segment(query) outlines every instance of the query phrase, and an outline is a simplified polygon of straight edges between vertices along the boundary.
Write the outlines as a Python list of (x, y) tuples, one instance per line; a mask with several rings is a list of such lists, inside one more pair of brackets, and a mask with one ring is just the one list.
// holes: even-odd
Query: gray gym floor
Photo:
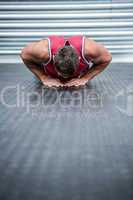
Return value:
[(88, 83), (85, 87), (76, 89), (57, 89), (59, 90), (45, 88), (26, 68), (23, 64), (0, 64), (0, 93), (1, 97), (0, 106), (0, 200), (83, 200), (133, 200), (133, 64), (110, 64), (106, 70)]

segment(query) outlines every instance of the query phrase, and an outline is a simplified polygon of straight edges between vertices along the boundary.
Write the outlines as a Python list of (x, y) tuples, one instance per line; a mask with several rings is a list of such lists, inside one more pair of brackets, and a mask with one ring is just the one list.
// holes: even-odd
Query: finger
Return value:
[(61, 85), (57, 83), (53, 83), (52, 86), (60, 87), (59, 86)]
[(72, 84), (68, 84), (65, 86), (70, 87), (72, 86)]

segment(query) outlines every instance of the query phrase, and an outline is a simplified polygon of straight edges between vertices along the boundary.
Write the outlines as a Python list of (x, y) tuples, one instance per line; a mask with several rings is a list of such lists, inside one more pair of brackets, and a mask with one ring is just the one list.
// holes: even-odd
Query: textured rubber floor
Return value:
[(44, 88), (38, 80), (22, 65), (14, 65), (0, 64), (0, 93), (1, 97), (0, 106), (0, 200), (83, 200), (133, 200), (133, 68), (132, 64), (110, 64), (107, 69), (84, 87), (75, 90), (74, 88), (69, 89), (52, 89)]

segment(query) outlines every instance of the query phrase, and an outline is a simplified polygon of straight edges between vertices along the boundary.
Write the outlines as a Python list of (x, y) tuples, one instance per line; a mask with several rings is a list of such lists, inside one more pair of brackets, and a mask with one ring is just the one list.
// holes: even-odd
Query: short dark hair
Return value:
[(79, 62), (78, 57), (78, 53), (77, 55), (76, 49), (71, 46), (65, 46), (63, 47), (58, 49), (57, 53), (55, 54), (54, 61), (54, 65), (56, 69), (61, 75), (63, 78), (63, 75), (69, 78), (70, 77), (73, 75), (77, 68)]

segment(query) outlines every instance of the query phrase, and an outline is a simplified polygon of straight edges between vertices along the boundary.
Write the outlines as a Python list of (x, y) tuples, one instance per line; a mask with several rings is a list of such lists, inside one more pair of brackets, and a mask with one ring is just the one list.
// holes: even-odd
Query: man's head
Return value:
[(71, 78), (74, 74), (79, 64), (79, 60), (78, 55), (75, 49), (71, 46), (65, 46), (61, 48), (57, 51), (57, 52), (54, 58), (54, 65), (57, 72), (61, 77), (65, 79), (66, 77), (66, 79)]

